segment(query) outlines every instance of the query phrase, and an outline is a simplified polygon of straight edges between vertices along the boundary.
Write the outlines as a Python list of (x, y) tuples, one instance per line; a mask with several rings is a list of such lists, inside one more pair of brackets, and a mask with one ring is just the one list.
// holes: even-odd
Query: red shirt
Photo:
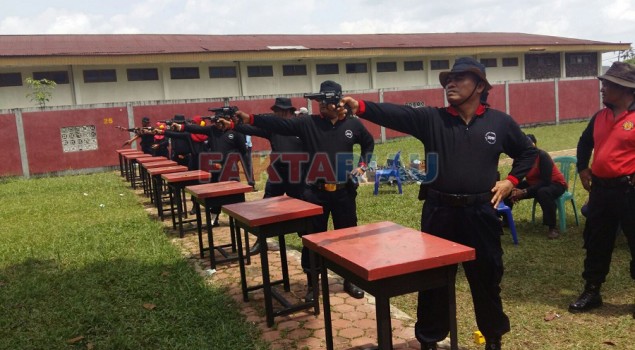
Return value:
[(594, 151), (593, 162), (591, 168), (593, 174), (601, 178), (613, 178), (628, 175), (635, 173), (635, 111), (631, 110), (627, 111), (616, 117), (614, 117), (612, 110), (606, 107), (596, 115), (595, 122), (593, 128)]

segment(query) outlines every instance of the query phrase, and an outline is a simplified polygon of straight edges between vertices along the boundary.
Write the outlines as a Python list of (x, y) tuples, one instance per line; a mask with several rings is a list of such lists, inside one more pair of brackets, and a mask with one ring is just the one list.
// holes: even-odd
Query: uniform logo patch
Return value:
[(496, 142), (496, 134), (493, 132), (487, 132), (485, 135), (485, 140), (490, 144), (495, 144)]
[(345, 136), (350, 139), (351, 138), (353, 137), (353, 132), (350, 130), (346, 130), (345, 132)]
[(231, 141), (232, 140), (234, 139), (234, 134), (229, 134), (228, 137)]
[(622, 126), (625, 131), (629, 131), (633, 129), (635, 125), (632, 121), (625, 121)]

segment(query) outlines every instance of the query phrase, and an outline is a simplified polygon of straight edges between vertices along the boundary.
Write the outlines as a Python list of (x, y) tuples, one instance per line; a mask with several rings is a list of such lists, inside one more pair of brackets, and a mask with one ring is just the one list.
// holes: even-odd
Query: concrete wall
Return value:
[[(238, 97), (228, 99), (214, 98), (191, 100), (182, 100), (88, 105), (77, 107), (54, 107), (7, 110), (0, 110), (0, 137), (4, 143), (3, 151), (0, 155), (0, 176), (25, 176), (114, 166), (118, 164), (115, 150), (121, 148), (123, 143), (132, 136), (127, 132), (119, 130), (114, 126), (140, 126), (142, 117), (147, 116), (154, 122), (171, 118), (176, 114), (182, 114), (189, 118), (198, 115), (209, 115), (208, 108), (226, 104), (239, 106), (241, 110), (252, 113), (268, 113), (274, 101), (275, 95), (266, 96)], [(495, 84), (488, 100), (493, 108), (508, 112), (521, 125), (544, 123), (555, 123), (566, 120), (589, 118), (600, 108), (599, 81), (594, 79), (571, 79)], [(358, 99), (389, 102), (414, 106), (445, 106), (443, 90), (437, 87), (403, 90), (394, 89), (349, 91), (345, 93)], [(94, 150), (63, 152), (61, 129), (75, 126), (94, 126), (98, 148)], [(404, 134), (363, 121), (377, 141), (403, 136)], [(299, 94), (288, 94), (297, 108), (305, 106), (317, 114), (318, 106), (314, 101), (308, 101)], [(269, 141), (254, 137), (254, 151), (269, 151)]]

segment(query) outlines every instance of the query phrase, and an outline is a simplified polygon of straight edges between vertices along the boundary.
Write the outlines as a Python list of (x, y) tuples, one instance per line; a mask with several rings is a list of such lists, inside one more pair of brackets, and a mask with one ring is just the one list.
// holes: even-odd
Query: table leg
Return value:
[(326, 265), (324, 261), (321, 261), (321, 271), (323, 302), (324, 313), (325, 329), (325, 338), (327, 350), (334, 350), (333, 340), (332, 323), (331, 318), (329, 290), (328, 275)]
[[(290, 287), (288, 267), (286, 250), (286, 246), (285, 235), (279, 235), (278, 237), (279, 239), (280, 253), (283, 281), (284, 289), (286, 292), (290, 292)], [(266, 254), (266, 249), (260, 251), (265, 254)], [(266, 240), (260, 244), (265, 244), (266, 248)]]
[(378, 346), (378, 350), (392, 350), (392, 333), (391, 326), (390, 309), (389, 298), (384, 296), (377, 296), (375, 300), (376, 300), (376, 312), (377, 324)]
[(193, 204), (195, 211), (197, 225), (198, 241), (199, 245), (200, 257), (201, 259), (204, 258), (204, 252), (202, 236), (202, 221), (201, 217), (200, 204), (197, 202), (193, 203)]
[(182, 190), (183, 189), (178, 186), (174, 186), (173, 188), (175, 193), (176, 193), (177, 213), (178, 229), (180, 238), (183, 238), (184, 236), (182, 220), (183, 212), (183, 201)]
[(171, 212), (172, 226), (175, 231), (176, 228), (176, 222), (175, 213), (174, 206), (175, 208), (173, 193), (172, 188), (168, 183), (168, 190), (170, 206)]
[(153, 176), (152, 178), (154, 194), (155, 196), (155, 204), (157, 208), (157, 212), (160, 219), (162, 222), (164, 219), (163, 207), (162, 198), (162, 188), (161, 179), (157, 176)]
[(317, 258), (315, 253), (313, 251), (309, 251), (309, 257), (311, 273), (310, 275), (312, 280), (311, 281), (311, 285), (316, 287), (313, 288), (314, 308), (314, 313), (316, 316), (320, 314), (319, 307), (319, 292), (320, 288), (318, 283), (319, 279), (318, 274), (320, 273), (316, 267), (316, 262)]
[[(205, 206), (206, 222), (208, 239), (208, 243), (210, 258), (210, 263), (211, 269), (216, 269), (215, 250), (214, 245), (213, 230), (210, 210), (211, 208), (207, 205)], [(234, 232), (232, 219), (230, 217), (230, 235)]]
[[(243, 300), (246, 302), (249, 300), (248, 295), (246, 279), (245, 263), (243, 259), (243, 253), (242, 249), (238, 249), (238, 257), (239, 265), (241, 280), (241, 284), (243, 296)], [(234, 226), (236, 231), (235, 234), (238, 246), (242, 248), (242, 240), (240, 236), (240, 229), (237, 225), (233, 225), (233, 219), (230, 215), (229, 221), (230, 219), (230, 227)]]
[(123, 157), (121, 153), (118, 154), (120, 169), (120, 173), (121, 177), (124, 177), (124, 172)]
[(458, 343), (457, 323), (456, 316), (456, 299), (455, 286), (456, 272), (455, 268), (449, 267), (447, 268), (448, 278), (448, 291), (449, 309), (450, 331), (450, 350), (459, 350)]
[[(265, 244), (265, 247), (261, 248), (260, 258), (261, 260), (262, 277), (266, 316), (267, 326), (272, 328), (274, 319), (273, 310), (273, 303), (272, 298), (271, 285), (269, 273), (268, 258), (268, 254), (266, 248), (266, 239), (264, 235), (258, 237), (260, 244)], [(242, 250), (240, 246), (239, 245), (239, 250)]]

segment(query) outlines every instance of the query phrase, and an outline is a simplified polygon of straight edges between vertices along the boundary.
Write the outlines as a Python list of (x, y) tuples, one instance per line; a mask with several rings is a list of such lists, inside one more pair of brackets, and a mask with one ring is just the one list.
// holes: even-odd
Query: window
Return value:
[(306, 65), (283, 65), (283, 76), (306, 76), (307, 74), (307, 70)]
[(431, 68), (432, 70), (436, 70), (449, 69), (449, 60), (431, 60)]
[(569, 60), (570, 65), (571, 64), (588, 64), (592, 62), (591, 54), (569, 54), (571, 55), (567, 55)]
[(338, 74), (339, 74), (339, 67), (337, 63), (333, 64), (317, 64), (316, 67), (316, 75)]
[(53, 81), (57, 84), (69, 84), (69, 75), (67, 71), (50, 71), (46, 72), (33, 72), (33, 79), (38, 80), (45, 79)]
[(495, 58), (484, 58), (480, 59), (480, 61), (481, 65), (482, 64), (486, 67), (497, 67), (497, 59)]
[(377, 72), (396, 72), (397, 70), (397, 66), (396, 62), (377, 62)]
[(22, 86), (22, 82), (21, 73), (0, 73), (0, 87), (21, 86)]
[(83, 73), (84, 79), (84, 83), (89, 83), (110, 82), (116, 82), (117, 80), (116, 71), (113, 69), (107, 69), (105, 70), (84, 70)]
[(507, 58), (502, 58), (502, 66), (505, 67), (516, 67), (519, 65), (517, 57), (509, 57)]
[(218, 66), (214, 67), (209, 67), (209, 77), (212, 78), (236, 78), (237, 76), (237, 71), (235, 66)]
[(128, 81), (150, 81), (159, 80), (158, 73), (158, 69), (154, 68), (140, 68), (138, 69), (127, 69), (127, 77)]
[(199, 68), (197, 67), (172, 67), (174, 68), (170, 68), (170, 73), (171, 79), (175, 80), (186, 79), (199, 79), (200, 77), (199, 72)]
[(405, 61), (404, 64), (404, 71), (420, 71), (424, 70), (423, 61)]
[(347, 63), (346, 66), (346, 73), (348, 74), (363, 73), (367, 73), (368, 69), (366, 63)]
[(273, 67), (271, 66), (248, 66), (247, 69), (248, 77), (272, 77), (273, 75)]

